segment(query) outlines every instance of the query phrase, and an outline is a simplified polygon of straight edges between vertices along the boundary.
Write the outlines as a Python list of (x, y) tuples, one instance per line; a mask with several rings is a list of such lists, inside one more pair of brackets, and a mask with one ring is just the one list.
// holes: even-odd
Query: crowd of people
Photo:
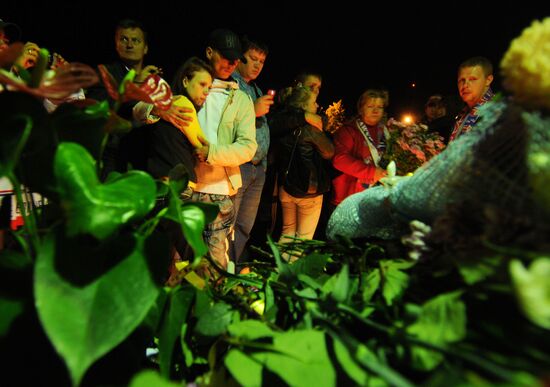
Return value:
[[(281, 245), (297, 239), (311, 239), (320, 234), (318, 228), (322, 210), (329, 212), (349, 196), (377, 184), (388, 172), (379, 164), (388, 134), (385, 126), (389, 96), (386, 90), (367, 88), (357, 99), (357, 113), (332, 135), (324, 130), (325, 121), (318, 111), (317, 99), (322, 86), (322, 75), (315, 72), (301, 72), (282, 90), (266, 94), (256, 83), (269, 56), (269, 48), (264, 42), (223, 29), (216, 29), (209, 34), (203, 58), (191, 57), (180, 65), (170, 85), (174, 103), (166, 110), (146, 102), (128, 101), (118, 107), (117, 114), (132, 123), (132, 130), (124, 134), (109, 134), (102, 154), (100, 180), (107, 181), (112, 172), (124, 173), (129, 169), (145, 170), (157, 179), (166, 181), (177, 166), (183, 165), (189, 177), (188, 187), (181, 193), (181, 200), (218, 204), (218, 216), (207, 225), (203, 234), (211, 258), (221, 267), (230, 271), (241, 270), (245, 266), (251, 235), (278, 234)], [(459, 65), (457, 83), (459, 95), (466, 105), (455, 119), (450, 112), (455, 108), (440, 94), (431, 95), (426, 102), (423, 123), (447, 142), (451, 142), (474, 128), (479, 107), (493, 98), (491, 87), (493, 77), (491, 64), (485, 57), (473, 57)], [(104, 66), (118, 84), (131, 71), (135, 71), (134, 83), (141, 84), (151, 75), (164, 76), (162, 67), (145, 64), (149, 36), (140, 22), (128, 19), (119, 21), (113, 33), (117, 60)], [(81, 90), (65, 101), (43, 101), (51, 112), (61, 103), (85, 99), (114, 102), (104, 82)], [(7, 69), (18, 77), (20, 69), (32, 69), (36, 64), (40, 48), (36, 43), (26, 42), (16, 60)], [(188, 259), (190, 252), (180, 229), (165, 225), (174, 246), (173, 261)], [(17, 26), (0, 20), (0, 55), (10, 49), (10, 28), (13, 42), (20, 33)], [(280, 204), (280, 230), (275, 230), (274, 196)], [(59, 54), (54, 54), (50, 67), (54, 69), (67, 63)], [(287, 255), (286, 260), (295, 261), (300, 255)]]

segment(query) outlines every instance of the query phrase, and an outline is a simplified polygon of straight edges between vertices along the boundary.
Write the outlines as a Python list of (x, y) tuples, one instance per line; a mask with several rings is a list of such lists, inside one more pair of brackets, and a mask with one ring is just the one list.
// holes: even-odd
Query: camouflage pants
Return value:
[(205, 242), (207, 243), (211, 257), (222, 267), (226, 269), (229, 261), (228, 250), (229, 244), (229, 240), (232, 236), (235, 214), (233, 200), (231, 196), (198, 192), (194, 192), (191, 198), (192, 201), (217, 204), (219, 207), (219, 212), (216, 218), (206, 226), (203, 234)]

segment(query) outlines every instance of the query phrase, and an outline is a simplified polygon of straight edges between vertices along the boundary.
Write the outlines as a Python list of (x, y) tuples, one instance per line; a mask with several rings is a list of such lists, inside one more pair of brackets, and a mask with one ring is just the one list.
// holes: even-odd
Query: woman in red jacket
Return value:
[(335, 154), (332, 162), (334, 167), (343, 173), (333, 180), (333, 189), (334, 194), (332, 204), (337, 205), (348, 196), (361, 191), (373, 185), (386, 175), (386, 170), (379, 166), (379, 161), (385, 148), (385, 140), (388, 134), (383, 122), (389, 97), (388, 92), (384, 90), (368, 89), (360, 96), (357, 105), (358, 116), (339, 129), (334, 135)]

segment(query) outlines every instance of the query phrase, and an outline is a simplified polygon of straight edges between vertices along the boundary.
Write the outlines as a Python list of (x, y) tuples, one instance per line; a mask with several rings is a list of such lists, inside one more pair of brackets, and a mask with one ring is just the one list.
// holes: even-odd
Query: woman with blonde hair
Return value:
[[(280, 243), (290, 242), (295, 238), (312, 239), (315, 232), (321, 211), (324, 193), (330, 190), (330, 181), (324, 161), (333, 157), (334, 147), (331, 141), (321, 129), (306, 123), (294, 129), (279, 140), (281, 151), (278, 158), (279, 194), (282, 210), (282, 229)], [(318, 107), (316, 100), (317, 94), (307, 87), (298, 86), (285, 89), (281, 94), (283, 107), (278, 114), (299, 110), (313, 114), (316, 114)]]
[(350, 195), (361, 191), (376, 183), (386, 175), (386, 170), (379, 166), (379, 161), (385, 149), (385, 141), (388, 134), (384, 124), (385, 110), (390, 99), (387, 90), (369, 89), (362, 93), (357, 103), (357, 117), (347, 123), (334, 134), (335, 155), (332, 161), (334, 168), (343, 173), (332, 181), (334, 194), (332, 204), (337, 205)]

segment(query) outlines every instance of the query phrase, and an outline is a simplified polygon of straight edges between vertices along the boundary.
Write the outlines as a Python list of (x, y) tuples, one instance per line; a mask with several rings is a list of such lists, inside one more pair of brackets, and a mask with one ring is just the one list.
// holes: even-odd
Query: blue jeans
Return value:
[(228, 256), (229, 238), (235, 218), (235, 213), (233, 201), (231, 197), (227, 195), (212, 194), (199, 192), (194, 192), (191, 197), (191, 201), (217, 204), (219, 207), (219, 212), (216, 218), (210, 223), (206, 225), (203, 235), (205, 241), (208, 247), (210, 255), (222, 268), (227, 269), (229, 258)]
[(238, 191), (234, 199), (235, 216), (234, 237), (230, 250), (230, 257), (233, 262), (238, 263), (250, 236), (250, 232), (254, 224), (258, 209), (262, 192), (266, 177), (264, 168), (260, 163), (256, 166), (249, 162), (241, 165), (240, 168), (242, 180), (242, 187)]

